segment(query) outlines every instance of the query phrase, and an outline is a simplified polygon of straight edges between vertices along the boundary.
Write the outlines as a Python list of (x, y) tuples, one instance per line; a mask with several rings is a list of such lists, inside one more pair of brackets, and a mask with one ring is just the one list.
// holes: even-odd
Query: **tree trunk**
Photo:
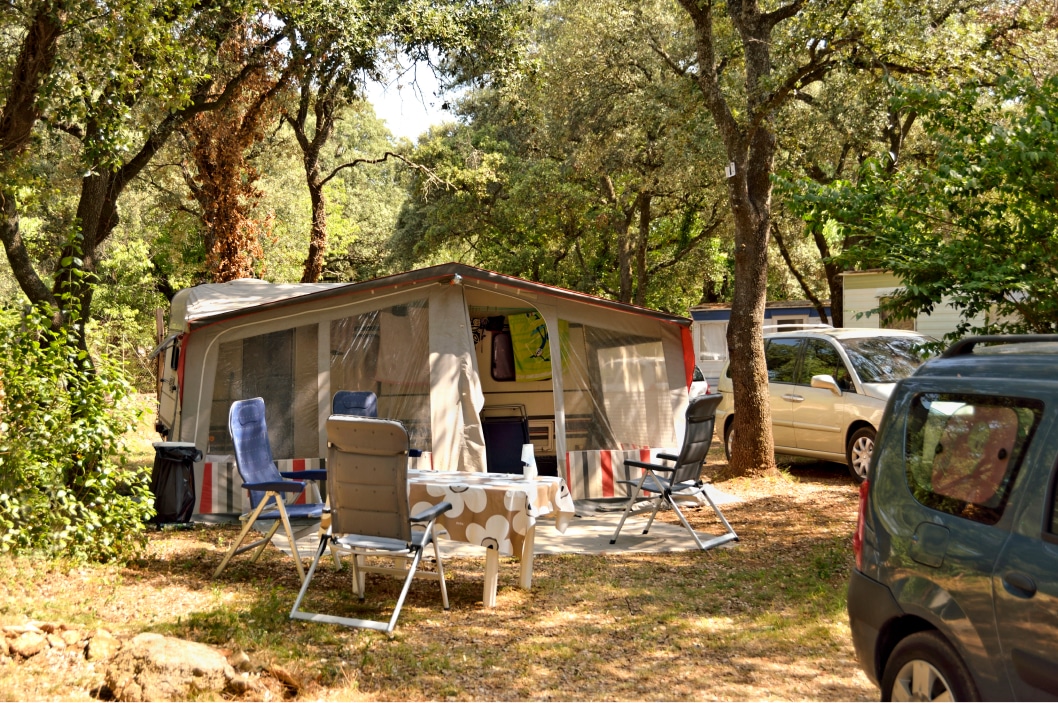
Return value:
[(632, 222), (635, 215), (637, 201), (628, 208), (622, 208), (612, 180), (609, 176), (603, 176), (601, 185), (603, 190), (604, 198), (621, 217), (612, 217), (612, 224), (615, 236), (617, 240), (619, 285), (618, 298), (619, 302), (632, 303), (634, 286), (633, 265), (635, 257), (635, 245), (630, 234)]
[[(310, 227), (308, 251), (304, 262), (301, 282), (306, 283), (318, 282), (322, 273), (327, 242), (326, 202), (323, 191), (326, 184), (338, 171), (333, 171), (326, 178), (322, 177), (320, 167), (322, 151), (334, 130), (337, 120), (336, 114), (343, 101), (342, 87), (333, 82), (333, 76), (320, 77), (310, 70), (301, 79), (298, 109), (295, 115), (285, 114), (284, 118), (293, 130), (302, 153), (304, 170), (312, 208), (312, 221)], [(314, 131), (310, 138), (308, 131), (310, 108), (314, 116)]]
[(845, 269), (831, 261), (832, 253), (828, 244), (818, 223), (809, 224), (812, 236), (823, 263), (825, 276), (830, 293), (831, 305), (831, 324), (836, 327), (844, 327), (843, 312), (843, 281), (842, 274)]
[(636, 244), (636, 255), (635, 259), (636, 271), (636, 283), (634, 301), (635, 305), (646, 306), (646, 293), (648, 285), (648, 275), (646, 261), (646, 255), (649, 239), (652, 197), (650, 193), (643, 192), (638, 196), (639, 228)]
[(310, 172), (308, 179), (312, 212), (312, 219), (310, 232), (308, 254), (304, 264), (302, 283), (313, 283), (318, 282), (322, 274), (327, 241), (326, 204), (322, 182), (320, 184), (317, 171), (315, 179)]
[(45, 2), (38, 6), (24, 34), (18, 57), (10, 72), (8, 94), (0, 112), (0, 184), (0, 237), (14, 276), (24, 294), (34, 304), (46, 304), (54, 310), (53, 324), (57, 327), (61, 322), (60, 306), (37, 272), (21, 235), (16, 183), (17, 176), (13, 172), (14, 162), (30, 143), (33, 129), (41, 115), (39, 95), (43, 79), (52, 71), (66, 14), (65, 4)]
[[(60, 301), (65, 310), (74, 305), (78, 306), (81, 319), (86, 320), (90, 317), (99, 248), (117, 225), (117, 200), (126, 185), (118, 171), (105, 171), (101, 173), (92, 173), (82, 179), (82, 186), (76, 214), (80, 237), (63, 247), (60, 256), (60, 264), (56, 270), (52, 292)], [(60, 300), (64, 294), (70, 296), (70, 300)], [(79, 343), (83, 346), (85, 342), (83, 332)]]
[(732, 310), (727, 335), (732, 383), (736, 406), (734, 421), (735, 443), (728, 471), (731, 476), (758, 475), (775, 470), (774, 445), (771, 429), (770, 396), (762, 333), (767, 287), (767, 246), (770, 223), (770, 171), (774, 150), (774, 136), (766, 129), (758, 129), (749, 146), (744, 174), (729, 179), (729, 196), (734, 216), (736, 242)]
[(735, 405), (734, 428), (736, 439), (726, 476), (760, 475), (775, 470), (774, 445), (762, 330), (767, 288), (767, 244), (770, 226), (771, 174), (777, 142), (772, 128), (776, 97), (767, 95), (767, 78), (771, 75), (770, 34), (775, 24), (799, 11), (801, 0), (797, 0), (770, 13), (761, 13), (755, 0), (728, 0), (726, 11), (740, 39), (744, 57), (744, 84), (746, 104), (737, 117), (721, 87), (715, 44), (712, 3), (695, 0), (678, 0), (694, 24), (698, 69), (695, 82), (723, 140), (727, 156), (735, 171), (726, 179), (735, 232), (734, 292), (727, 335)]

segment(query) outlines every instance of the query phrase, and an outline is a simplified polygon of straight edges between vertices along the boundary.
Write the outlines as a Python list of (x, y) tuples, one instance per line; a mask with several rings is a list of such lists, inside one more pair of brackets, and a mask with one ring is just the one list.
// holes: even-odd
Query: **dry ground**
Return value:
[[(460, 558), (446, 562), (452, 609), (441, 610), (435, 583), (415, 583), (394, 637), (286, 619), (298, 585), (295, 569), (279, 551), (270, 547), (257, 565), (238, 558), (217, 581), (210, 576), (236, 532), (234, 527), (196, 526), (193, 530), (152, 532), (146, 557), (125, 567), (66, 567), (0, 556), (0, 625), (45, 621), (106, 628), (121, 636), (156, 631), (248, 653), (261, 678), (256, 698), (278, 700), (877, 700), (878, 693), (855, 664), (844, 608), (857, 492), (842, 466), (811, 464), (793, 466), (771, 479), (725, 481), (716, 487), (744, 499), (724, 511), (742, 539), (731, 547), (692, 553), (537, 557), (532, 592), (516, 589), (517, 569), (513, 560), (502, 560), (497, 608), (482, 609), (482, 560)], [(102, 666), (69, 654), (18, 662), (0, 655), (0, 700), (92, 700), (101, 696)], [(349, 596), (347, 576), (327, 568), (314, 590), (339, 610), (365, 609), (374, 618), (395, 599), (394, 579), (370, 579), (365, 607)], [(712, 524), (711, 511), (694, 510), (690, 519), (708, 530)], [(708, 471), (723, 461), (715, 447)]]

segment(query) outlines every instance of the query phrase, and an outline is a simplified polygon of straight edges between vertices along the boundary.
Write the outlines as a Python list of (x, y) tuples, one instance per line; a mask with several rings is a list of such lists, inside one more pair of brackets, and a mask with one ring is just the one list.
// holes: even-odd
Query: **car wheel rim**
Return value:
[(874, 445), (874, 441), (869, 437), (864, 436), (857, 439), (853, 444), (851, 455), (851, 460), (852, 466), (858, 476), (866, 478)]
[(891, 700), (896, 701), (953, 701), (954, 697), (950, 685), (938, 669), (928, 662), (923, 660), (913, 660), (906, 663), (898, 672), (893, 685)]
[(727, 432), (727, 440), (725, 448), (726, 449), (727, 457), (730, 461), (731, 455), (732, 457), (734, 432), (733, 428)]

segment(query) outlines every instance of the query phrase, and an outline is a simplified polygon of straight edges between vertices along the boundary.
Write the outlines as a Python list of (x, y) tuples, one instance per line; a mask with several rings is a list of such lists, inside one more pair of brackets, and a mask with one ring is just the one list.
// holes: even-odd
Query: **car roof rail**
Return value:
[(761, 329), (763, 334), (769, 331), (794, 331), (804, 329), (835, 329), (832, 325), (824, 323), (790, 323), (786, 324), (764, 325)]
[(1051, 342), (1058, 343), (1058, 334), (1012, 334), (1010, 335), (984, 335), (972, 336), (961, 339), (954, 343), (941, 354), (941, 358), (950, 358), (972, 354), (975, 347), (980, 344), (993, 345), (1000, 345), (1042, 342)]

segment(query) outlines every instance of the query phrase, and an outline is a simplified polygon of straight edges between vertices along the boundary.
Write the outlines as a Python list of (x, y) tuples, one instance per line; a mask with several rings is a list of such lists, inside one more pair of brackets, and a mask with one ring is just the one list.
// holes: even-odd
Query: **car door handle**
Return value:
[(1023, 573), (1011, 571), (1007, 573), (1001, 578), (1005, 589), (1012, 595), (1022, 598), (1031, 598), (1037, 593), (1037, 587), (1033, 579), (1029, 576)]
[(786, 394), (781, 397), (785, 400), (793, 402), (804, 402), (804, 397), (799, 395), (793, 394)]

